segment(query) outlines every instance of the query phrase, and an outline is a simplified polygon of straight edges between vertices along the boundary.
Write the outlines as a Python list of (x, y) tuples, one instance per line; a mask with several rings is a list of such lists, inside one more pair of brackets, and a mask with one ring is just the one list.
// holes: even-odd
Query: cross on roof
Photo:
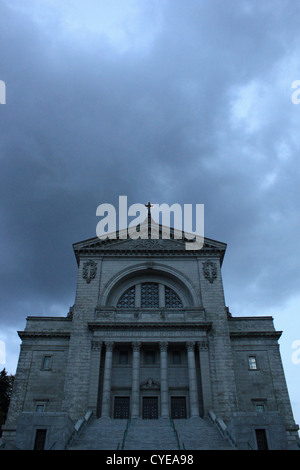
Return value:
[(153, 206), (149, 200), (148, 202), (145, 206), (148, 210), (148, 239), (151, 239), (151, 209)]
[(148, 210), (148, 216), (151, 215), (151, 208), (155, 206), (151, 204), (152, 203), (148, 201), (148, 202), (145, 206)]

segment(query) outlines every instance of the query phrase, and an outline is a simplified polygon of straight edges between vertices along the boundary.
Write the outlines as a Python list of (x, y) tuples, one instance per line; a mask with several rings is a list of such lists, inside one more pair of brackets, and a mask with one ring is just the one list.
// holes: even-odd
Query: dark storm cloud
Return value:
[[(0, 20), (1, 62), (0, 73), (7, 86), (7, 105), (1, 107), (1, 210), (2, 322), (8, 324), (30, 314), (45, 313), (55, 305), (62, 306), (55, 314), (66, 314), (67, 307), (73, 302), (76, 268), (71, 246), (73, 242), (95, 236), (97, 206), (104, 202), (117, 203), (119, 195), (128, 195), (129, 204), (151, 200), (158, 203), (205, 203), (205, 235), (228, 243), (228, 258), (224, 264), (225, 286), (233, 303), (238, 305), (240, 298), (252, 308), (277, 305), (298, 290), (299, 270), (294, 254), (298, 251), (298, 143), (295, 138), (299, 124), (299, 109), (290, 102), (291, 82), (299, 77), (299, 62), (295, 59), (299, 42), (298, 26), (299, 8), (297, 2), (199, 1), (140, 2), (136, 37), (123, 49), (112, 43), (104, 32), (68, 28), (64, 16), (70, 7), (68, 2), (64, 12), (53, 9), (42, 21), (33, 13), (17, 8), (18, 2), (2, 2)], [(148, 26), (150, 39), (142, 37)]]

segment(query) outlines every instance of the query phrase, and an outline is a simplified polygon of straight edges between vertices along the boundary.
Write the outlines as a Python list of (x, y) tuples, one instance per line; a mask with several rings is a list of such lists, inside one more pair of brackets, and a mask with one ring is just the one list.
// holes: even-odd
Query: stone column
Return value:
[(105, 342), (106, 353), (105, 357), (105, 361), (104, 378), (103, 385), (102, 408), (102, 417), (110, 417), (111, 394), (111, 386), (112, 366), (112, 362), (114, 343), (112, 342)]
[(131, 417), (134, 418), (139, 417), (140, 413), (140, 350), (141, 342), (133, 342), (132, 345), (133, 351), (132, 374), (132, 396)]
[(168, 375), (168, 359), (167, 354), (168, 342), (159, 342), (160, 350), (160, 366), (161, 382), (160, 386), (161, 402), (161, 417), (169, 417), (169, 398)]
[(97, 410), (97, 404), (99, 383), (100, 365), (101, 358), (102, 342), (96, 340), (92, 340), (91, 345), (91, 354), (90, 377), (89, 389), (88, 408), (92, 410), (95, 414)]
[(200, 366), (200, 370), (202, 389), (203, 401), (204, 415), (206, 415), (209, 410), (214, 408), (213, 407), (212, 393), (211, 380), (209, 360), (208, 341), (205, 339), (197, 343), (199, 350)]
[(190, 407), (190, 417), (199, 417), (199, 407), (197, 387), (196, 369), (195, 360), (194, 350), (195, 346), (195, 341), (186, 343), (188, 359), (188, 367), (189, 385)]

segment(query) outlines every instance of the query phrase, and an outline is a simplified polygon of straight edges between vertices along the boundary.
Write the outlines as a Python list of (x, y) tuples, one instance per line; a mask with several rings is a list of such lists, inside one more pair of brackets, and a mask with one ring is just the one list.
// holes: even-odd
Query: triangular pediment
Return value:
[[(193, 236), (190, 234), (184, 234), (176, 230), (157, 224), (152, 218), (151, 233), (151, 238), (148, 238), (148, 223), (141, 224), (138, 231), (133, 227), (119, 231), (114, 234), (109, 234), (106, 239), (100, 239), (97, 237), (80, 242), (73, 245), (74, 250), (78, 261), (80, 254), (94, 255), (99, 254), (105, 255), (123, 253), (132, 253), (141, 254), (142, 252), (153, 253), (176, 253), (178, 254), (195, 253), (195, 251), (186, 249), (186, 245)], [(206, 238), (204, 237), (202, 250), (196, 250), (205, 253), (218, 253), (222, 261), (227, 245), (217, 241)]]
[(122, 240), (116, 239), (117, 240), (100, 241), (99, 239), (95, 239), (95, 243), (88, 245), (92, 248), (100, 248), (105, 251), (116, 250), (120, 251), (137, 250), (185, 250), (185, 244), (183, 240), (163, 239), (133, 239), (129, 238), (126, 240)]

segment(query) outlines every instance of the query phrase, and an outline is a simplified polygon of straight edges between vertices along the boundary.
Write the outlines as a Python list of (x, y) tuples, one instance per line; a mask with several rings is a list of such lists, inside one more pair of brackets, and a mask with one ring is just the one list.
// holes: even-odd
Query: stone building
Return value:
[(288, 449), (297, 447), (298, 434), (291, 407), (278, 344), (281, 333), (275, 330), (272, 317), (244, 317), (232, 316), (225, 304), (221, 270), (227, 244), (205, 238), (202, 250), (186, 250), (184, 239), (163, 238), (163, 228), (158, 225), (159, 239), (134, 239), (118, 235), (117, 239), (101, 241), (97, 237), (73, 245), (78, 267), (78, 276), (75, 303), (66, 317), (28, 317), (25, 330), (18, 333), (22, 342), (12, 398), (3, 436), (6, 445), (24, 449), (222, 449)]

